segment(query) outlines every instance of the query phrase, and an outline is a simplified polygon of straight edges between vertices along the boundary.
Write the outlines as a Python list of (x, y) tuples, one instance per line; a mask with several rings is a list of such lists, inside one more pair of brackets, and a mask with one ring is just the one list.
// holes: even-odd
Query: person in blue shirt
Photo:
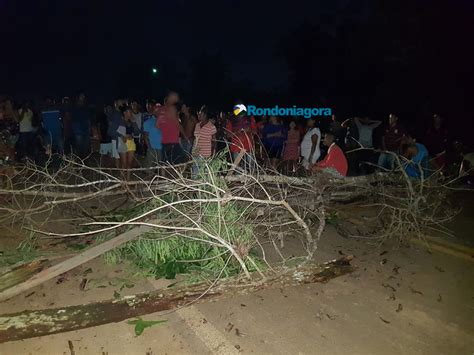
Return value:
[(83, 158), (90, 153), (90, 134), (91, 122), (90, 118), (91, 114), (86, 104), (86, 98), (84, 94), (80, 93), (77, 98), (76, 104), (72, 112), (72, 122), (71, 127), (74, 138), (74, 148), (75, 152), (79, 157)]
[(44, 141), (45, 145), (49, 148), (50, 152), (54, 154), (63, 154), (63, 147), (62, 128), (60, 118), (61, 114), (59, 109), (54, 105), (52, 98), (48, 97), (44, 101), (44, 106), (41, 112), (41, 117), (42, 127), (44, 131)]
[[(157, 166), (161, 160), (162, 156), (162, 133), (160, 129), (156, 127), (156, 114), (144, 121), (143, 126), (144, 138), (147, 145), (146, 162), (146, 166), (149, 167)], [(156, 105), (156, 110), (158, 107)]]
[(428, 156), (429, 156), (427, 148), (423, 144), (417, 143), (411, 142), (413, 143), (406, 144), (402, 146), (403, 157), (409, 160), (404, 163), (404, 168), (406, 173), (409, 177), (418, 179), (427, 177), (428, 171)]
[(286, 140), (287, 136), (287, 129), (284, 127), (276, 116), (270, 116), (270, 122), (263, 127), (262, 133), (263, 143), (267, 151), (271, 164), (272, 168), (276, 169), (278, 161), (281, 155), (283, 149), (283, 145)]

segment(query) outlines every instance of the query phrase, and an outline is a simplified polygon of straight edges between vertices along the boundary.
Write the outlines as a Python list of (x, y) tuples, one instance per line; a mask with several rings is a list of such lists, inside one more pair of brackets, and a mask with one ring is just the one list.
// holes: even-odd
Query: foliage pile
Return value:
[[(117, 221), (126, 221), (141, 215), (147, 211), (180, 201), (196, 199), (201, 202), (177, 204), (170, 208), (165, 208), (153, 216), (166, 225), (183, 227), (178, 231), (172, 229), (156, 228), (121, 247), (106, 253), (104, 257), (108, 263), (115, 263), (127, 260), (136, 266), (138, 273), (159, 278), (173, 279), (179, 273), (191, 273), (193, 279), (200, 280), (218, 275), (225, 277), (236, 274), (241, 270), (241, 266), (225, 246), (217, 242), (210, 236), (218, 236), (234, 248), (244, 262), (249, 272), (264, 265), (253, 250), (255, 243), (254, 228), (250, 221), (250, 210), (247, 205), (234, 201), (226, 203), (212, 201), (212, 196), (217, 195), (216, 189), (229, 190), (224, 181), (219, 175), (224, 161), (220, 156), (207, 163), (199, 162), (199, 173), (195, 178), (200, 187), (191, 193), (176, 189), (169, 191), (165, 194), (156, 195), (151, 199), (137, 206), (122, 211), (122, 217)], [(194, 227), (197, 220), (199, 228)]]

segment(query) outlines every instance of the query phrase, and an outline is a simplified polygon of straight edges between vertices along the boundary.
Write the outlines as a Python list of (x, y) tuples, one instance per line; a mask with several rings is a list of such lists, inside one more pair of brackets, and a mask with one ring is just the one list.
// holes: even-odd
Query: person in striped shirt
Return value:
[(194, 136), (195, 138), (194, 143), (193, 154), (195, 158), (195, 163), (193, 167), (193, 176), (196, 177), (198, 173), (199, 169), (199, 165), (201, 165), (204, 159), (208, 159), (214, 154), (215, 150), (215, 139), (217, 130), (214, 124), (209, 120), (207, 107), (203, 107), (198, 114), (198, 122), (195, 127), (194, 132)]

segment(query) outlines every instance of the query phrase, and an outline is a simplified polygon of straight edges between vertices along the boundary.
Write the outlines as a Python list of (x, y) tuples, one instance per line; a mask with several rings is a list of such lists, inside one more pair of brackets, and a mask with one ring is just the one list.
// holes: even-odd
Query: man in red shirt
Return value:
[(387, 152), (382, 152), (379, 157), (378, 162), (378, 166), (388, 170), (393, 170), (394, 166), (395, 155), (392, 153), (398, 154), (401, 146), (402, 140), (405, 135), (405, 131), (403, 127), (398, 122), (398, 117), (393, 114), (389, 114), (389, 123), (384, 132), (382, 139), (382, 150)]
[(163, 106), (159, 107), (157, 114), (157, 127), (162, 131), (162, 149), (164, 161), (170, 163), (179, 163), (183, 162), (185, 157), (180, 144), (180, 134), (182, 130), (182, 127), (180, 123), (176, 106), (179, 100), (179, 95), (175, 92), (170, 92), (165, 99)]
[(322, 143), (329, 148), (327, 154), (323, 160), (313, 166), (312, 172), (322, 172), (320, 171), (328, 172), (345, 177), (347, 174), (348, 167), (347, 160), (341, 148), (335, 143), (336, 137), (332, 133), (327, 133)]
[(254, 141), (253, 137), (257, 130), (256, 122), (253, 116), (247, 116), (244, 111), (237, 116), (235, 116), (228, 120), (226, 127), (227, 133), (231, 141), (230, 150), (234, 162), (241, 151), (245, 152), (242, 160), (244, 161), (246, 166), (250, 167), (254, 165), (255, 159), (252, 153), (254, 149)]

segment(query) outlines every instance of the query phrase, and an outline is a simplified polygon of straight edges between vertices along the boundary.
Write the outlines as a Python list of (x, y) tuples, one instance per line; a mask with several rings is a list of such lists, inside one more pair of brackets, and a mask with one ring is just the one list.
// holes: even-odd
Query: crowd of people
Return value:
[(334, 114), (331, 118), (269, 117), (258, 117), (248, 116), (245, 111), (238, 115), (209, 110), (205, 105), (195, 111), (181, 101), (177, 92), (170, 92), (161, 103), (149, 99), (142, 107), (138, 100), (118, 99), (98, 110), (93, 110), (88, 104), (84, 93), (79, 93), (73, 100), (65, 96), (59, 103), (50, 97), (46, 98), (36, 111), (28, 101), (18, 105), (10, 98), (0, 99), (0, 129), (2, 136), (3, 163), (8, 159), (22, 163), (28, 159), (39, 163), (43, 157), (73, 155), (85, 160), (94, 153), (99, 153), (103, 163), (123, 170), (125, 177), (130, 178), (130, 169), (138, 165), (151, 168), (161, 163), (180, 164), (194, 160), (192, 172), (195, 177), (201, 162), (206, 160), (227, 147), (232, 161), (243, 169), (250, 169), (257, 163), (288, 174), (303, 170), (307, 173), (316, 174), (324, 172), (340, 176), (367, 174), (377, 169), (389, 171), (394, 169), (397, 161), (402, 163), (408, 176), (416, 178), (428, 175), (430, 170), (442, 170), (446, 168), (446, 153), (449, 143), (448, 132), (443, 123), (443, 118), (435, 114), (432, 119), (432, 123), (420, 139), (407, 131), (395, 114), (389, 114), (387, 122), (361, 117), (350, 118), (340, 122)]

